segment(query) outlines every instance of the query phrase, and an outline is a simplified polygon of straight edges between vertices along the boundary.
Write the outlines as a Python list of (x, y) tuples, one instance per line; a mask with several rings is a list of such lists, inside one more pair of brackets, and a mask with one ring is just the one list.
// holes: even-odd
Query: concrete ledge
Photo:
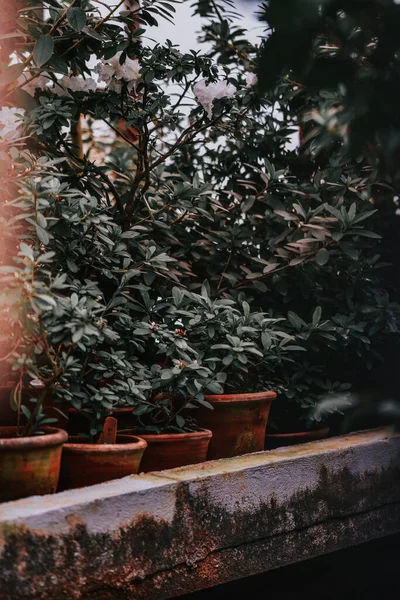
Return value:
[(354, 434), (299, 446), (206, 463), (202, 465), (131, 477), (79, 490), (60, 493), (53, 496), (35, 497), (0, 505), (0, 600), (109, 600), (161, 600), (285, 565), (400, 531), (400, 437), (384, 430)]

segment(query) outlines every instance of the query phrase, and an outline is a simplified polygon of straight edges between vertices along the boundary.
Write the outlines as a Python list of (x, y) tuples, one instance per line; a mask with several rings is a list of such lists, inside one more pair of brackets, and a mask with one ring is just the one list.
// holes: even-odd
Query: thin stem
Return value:
[(224, 273), (229, 265), (231, 261), (233, 253), (231, 249), (227, 261), (224, 267), (224, 269), (221, 275), (219, 282), (217, 286), (217, 291), (219, 292), (221, 286), (224, 278)]
[(60, 15), (59, 19), (55, 22), (51, 28), (48, 33), (48, 35), (51, 35), (59, 26), (64, 20), (66, 18), (68, 10), (74, 6), (76, 4), (77, 0), (73, 0), (70, 5), (65, 8), (64, 12)]

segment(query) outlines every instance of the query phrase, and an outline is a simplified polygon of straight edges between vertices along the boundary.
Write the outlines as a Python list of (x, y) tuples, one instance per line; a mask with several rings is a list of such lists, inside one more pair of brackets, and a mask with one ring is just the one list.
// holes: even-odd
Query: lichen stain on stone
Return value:
[(9, 523), (5, 522), (6, 523), (0, 523), (0, 551), (4, 548), (8, 542), (9, 539), (13, 534), (18, 535), (23, 535), (27, 531), (27, 527), (25, 525), (13, 523)]
[(217, 556), (220, 551), (230, 549), (240, 558), (240, 547), (250, 547), (260, 539), (271, 545), (271, 551), (287, 555), (292, 550), (287, 544), (280, 547), (278, 541), (284, 533), (302, 536), (297, 530), (303, 530), (330, 518), (348, 515), (399, 500), (395, 480), (399, 481), (399, 468), (395, 466), (382, 472), (366, 474), (358, 478), (346, 468), (332, 473), (321, 467), (317, 488), (297, 491), (283, 505), (270, 493), (264, 498), (260, 497), (257, 508), (247, 509), (238, 502), (234, 517), (223, 507), (212, 502), (212, 479), (207, 482), (195, 482), (196, 494), (190, 494), (191, 486), (184, 482), (178, 485), (175, 516), (172, 523), (155, 518), (150, 514), (142, 514), (112, 533), (89, 533), (80, 516), (72, 512), (68, 519), (70, 532), (57, 536), (28, 529), (24, 526), (2, 525), (3, 548), (0, 559), (0, 600), (108, 600), (149, 599), (148, 590), (158, 586), (160, 590), (159, 598), (173, 597), (178, 572), (180, 589), (184, 589), (185, 577), (193, 577), (193, 572), (199, 580), (219, 583), (220, 562)]
[(82, 518), (79, 514), (69, 513), (65, 518), (66, 521), (70, 527), (70, 528), (74, 529), (80, 526), (84, 526), (84, 523)]
[(251, 430), (247, 430), (242, 433), (237, 439), (234, 449), (231, 456), (238, 456), (254, 452), (257, 450), (254, 434)]

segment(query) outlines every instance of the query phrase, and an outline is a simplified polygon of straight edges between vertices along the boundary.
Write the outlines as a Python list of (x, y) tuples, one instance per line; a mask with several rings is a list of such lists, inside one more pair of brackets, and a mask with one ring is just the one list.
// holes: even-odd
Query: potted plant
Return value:
[[(5, 311), (7, 330), (14, 333), (8, 336), (8, 342), (17, 340), (2, 362), (11, 361), (13, 366), (4, 370), (6, 381), (3, 401), (9, 405), (9, 392), (14, 388), (11, 398), (12, 412), (5, 411), (9, 420), (14, 413), (16, 424), (1, 431), (5, 439), (1, 441), (3, 463), (2, 476), (7, 477), (2, 498), (9, 499), (17, 494), (50, 493), (56, 491), (60, 471), (61, 447), (68, 437), (66, 431), (45, 429), (47, 425), (55, 423), (57, 419), (48, 417), (49, 409), (59, 414), (71, 407), (76, 407), (87, 420), (89, 426), (78, 439), (71, 439), (65, 446), (60, 484), (63, 489), (99, 482), (137, 472), (146, 443), (132, 436), (116, 436), (115, 440), (104, 439), (97, 443), (110, 409), (117, 400), (127, 405), (141, 393), (141, 381), (137, 382), (138, 370), (135, 362), (125, 359), (125, 352), (112, 349), (108, 351), (105, 342), (117, 336), (98, 315), (105, 312), (97, 300), (85, 301), (84, 311), (75, 292), (66, 297), (66, 275), (61, 273), (55, 250), (43, 251), (44, 244), (55, 238), (45, 228), (49, 199), (57, 188), (51, 161), (40, 159), (25, 151), (14, 155), (15, 171), (24, 173), (29, 165), (29, 178), (19, 177), (16, 196), (10, 198), (6, 208), (8, 216), (18, 213), (18, 206), (24, 202), (28, 225), (24, 229), (19, 254), (15, 257), (13, 266), (5, 265), (1, 267), (2, 288), (0, 302)], [(19, 479), (32, 471), (30, 455), (40, 472), (25, 486)], [(112, 388), (98, 384), (104, 376), (114, 383)], [(89, 284), (83, 294), (94, 291), (98, 296), (98, 288)], [(43, 454), (48, 466), (41, 466), (38, 451)], [(71, 211), (71, 196), (69, 196), (66, 210)], [(123, 370), (124, 382), (118, 379)], [(12, 468), (13, 460), (18, 468)], [(16, 339), (15, 328), (19, 333)], [(44, 434), (37, 438), (36, 433)]]
[[(332, 322), (322, 319), (321, 307), (317, 307), (313, 313), (311, 321), (307, 322), (291, 311), (288, 314), (288, 323), (296, 330), (296, 334), (306, 352), (297, 361), (290, 364), (278, 377), (278, 386), (281, 401), (273, 406), (265, 440), (265, 449), (272, 449), (283, 446), (287, 446), (325, 438), (329, 433), (329, 414), (317, 410), (321, 398), (336, 394), (345, 394), (352, 386), (347, 383), (334, 382), (325, 379), (326, 367), (320, 364), (324, 359), (314, 357), (315, 352), (322, 353), (326, 344), (330, 347), (336, 348), (340, 342), (337, 331)], [(333, 408), (332, 413), (337, 412)]]
[(68, 436), (66, 431), (53, 425), (58, 425), (58, 419), (48, 415), (46, 399), (47, 389), (43, 384), (39, 387), (29, 386), (23, 389), (22, 378), (23, 365), (17, 365), (19, 373), (18, 381), (10, 381), (7, 376), (7, 384), (2, 388), (3, 394), (0, 398), (0, 405), (2, 420), (0, 427), (0, 502), (4, 502), (33, 495), (40, 495), (52, 493), (56, 491), (59, 478), (62, 447)]
[[(169, 42), (150, 47), (131, 26), (138, 20), (149, 28), (157, 23), (147, 7), (101, 13), (84, 3), (61, 12), (56, 8), (43, 16), (28, 7), (17, 28), (33, 53), (29, 56), (17, 49), (5, 74), (4, 93), (18, 104), (29, 139), (29, 151), (14, 142), (8, 146), (13, 173), (19, 173), (19, 192), (7, 205), (7, 229), (18, 244), (22, 265), (5, 274), (7, 286), (15, 288), (14, 271), (27, 289), (32, 310), (25, 312), (40, 333), (35, 339), (35, 376), (53, 393), (54, 399), (74, 408), (85, 421), (74, 429), (95, 446), (111, 413), (146, 435), (187, 434), (201, 427), (200, 415), (216, 413), (229, 403), (210, 397), (226, 393), (269, 392), (264, 405), (271, 401), (270, 388), (286, 391), (285, 382), (304, 370), (308, 359), (325, 385), (328, 380), (351, 383), (376, 364), (378, 351), (390, 327), (396, 327), (396, 314), (377, 273), (379, 244), (370, 199), (375, 195), (378, 179), (371, 165), (351, 161), (336, 151), (320, 160), (287, 146), (298, 120), (296, 101), (301, 105), (302, 88), (283, 78), (268, 95), (260, 94), (254, 73), (257, 49), (232, 22), (233, 16), (220, 2), (196, 10), (204, 17), (202, 40), (212, 45), (211, 53), (183, 52)], [(305, 398), (317, 393), (315, 384), (303, 378), (301, 392)], [(8, 107), (1, 115), (8, 132), (13, 129)], [(330, 324), (330, 332), (319, 323), (318, 306)], [(222, 19), (230, 37), (217, 35)], [(308, 326), (287, 315), (288, 309)], [(95, 56), (96, 74), (88, 58)], [(160, 12), (173, 14), (165, 4)], [(16, 69), (23, 78), (15, 82)], [(104, 129), (97, 137), (95, 125)], [(311, 313), (316, 322), (306, 323)]]
[[(124, 424), (118, 421), (120, 414), (132, 413), (133, 407), (136, 406), (146, 387), (138, 378), (143, 369), (139, 364), (130, 362), (120, 353), (114, 357), (114, 362), (110, 365), (108, 353), (98, 351), (94, 369), (90, 367), (91, 375), (85, 374), (84, 378), (76, 378), (75, 383), (65, 383), (61, 376), (62, 395), (64, 402), (71, 406), (72, 416), (69, 428), (72, 432), (63, 448), (60, 477), (59, 490), (82, 487), (137, 473), (147, 444), (143, 439), (123, 431)], [(71, 382), (71, 372), (64, 378)], [(103, 377), (105, 372), (109, 376), (109, 381)], [(125, 379), (117, 379), (123, 375)]]
[[(26, 241), (15, 251), (16, 237), (11, 240), (11, 251), (8, 242), (11, 229), (14, 234), (21, 233), (18, 214), (13, 204), (20, 189), (20, 183), (26, 173), (27, 165), (25, 160), (7, 173), (1, 172), (3, 196), (0, 208), (0, 220), (2, 227), (3, 252), (0, 262), (0, 305), (1, 309), (0, 370), (0, 502), (33, 495), (52, 493), (56, 491), (59, 476), (62, 446), (67, 438), (67, 432), (54, 426), (57, 420), (46, 415), (45, 409), (50, 392), (54, 374), (48, 362), (45, 368), (49, 376), (47, 386), (41, 380), (39, 387), (31, 384), (38, 383), (39, 365), (38, 355), (46, 342), (40, 323), (43, 312), (39, 297), (43, 294), (43, 283), (36, 275), (35, 248), (39, 247), (39, 239), (24, 232)], [(11, 165), (12, 153), (19, 155), (18, 128), (21, 120), (12, 120), (8, 131), (2, 130), (0, 148), (2, 161)], [(3, 226), (12, 223), (8, 228)]]
[[(201, 411), (198, 422), (208, 424), (215, 434), (210, 446), (209, 458), (227, 457), (264, 449), (266, 427), (271, 405), (273, 414), (289, 413), (290, 420), (297, 423), (297, 428), (309, 411), (311, 404), (306, 402), (302, 395), (303, 404), (300, 411), (289, 411), (284, 397), (291, 394), (281, 378), (300, 366), (302, 355), (309, 355), (313, 347), (319, 347), (318, 339), (325, 336), (334, 341), (331, 322), (323, 319), (319, 306), (314, 312), (312, 324), (298, 319), (297, 328), (293, 328), (293, 313), (289, 313), (288, 318), (275, 318), (265, 315), (259, 311), (251, 314), (249, 306), (245, 300), (242, 305), (243, 314), (229, 313), (228, 324), (225, 331), (220, 330), (215, 343), (211, 345), (210, 352), (216, 352), (223, 365), (228, 365), (228, 375), (225, 385), (225, 394), (205, 396), (213, 407), (213, 412)], [(276, 398), (276, 391), (261, 391), (273, 387), (279, 394), (278, 401), (271, 403)], [(307, 381), (307, 375), (299, 381)], [(307, 390), (307, 385), (302, 386)]]
[(211, 299), (209, 286), (204, 283), (200, 294), (174, 287), (171, 299), (154, 303), (152, 311), (158, 318), (153, 321), (142, 321), (134, 334), (143, 337), (149, 355), (158, 353), (161, 364), (151, 366), (153, 377), (151, 383), (153, 394), (147, 406), (143, 405), (134, 410), (140, 422), (138, 432), (149, 444), (142, 466), (145, 470), (150, 461), (153, 469), (157, 456), (152, 456), (152, 444), (159, 444), (166, 439), (166, 429), (184, 432), (184, 428), (202, 427), (212, 432), (207, 455), (209, 459), (231, 456), (262, 450), (264, 446), (265, 431), (271, 403), (277, 394), (270, 390), (276, 370), (294, 353), (303, 349), (295, 345), (294, 338), (279, 327), (281, 319), (270, 318), (260, 312), (251, 312), (249, 304), (231, 299)]
[[(59, 477), (62, 447), (68, 436), (66, 431), (56, 426), (58, 420), (46, 414), (48, 388), (42, 384), (38, 386), (33, 385), (37, 380), (31, 380), (32, 384), (24, 387), (23, 380), (31, 377), (35, 369), (34, 361), (25, 356), (21, 363), (14, 360), (12, 367), (9, 363), (0, 362), (5, 379), (5, 385), (1, 387), (0, 406), (1, 423), (0, 428), (0, 503), (32, 495), (41, 495), (56, 492)], [(34, 333), (26, 330), (25, 349), (29, 351), (29, 336)], [(5, 298), (10, 289), (5, 286), (0, 293), (1, 301)], [(21, 294), (21, 313), (26, 304), (27, 300)], [(9, 326), (12, 320), (11, 314), (8, 323), (2, 323)], [(17, 354), (17, 348), (13, 349)]]
[(83, 436), (70, 436), (67, 443), (63, 447), (59, 486), (59, 490), (84, 487), (138, 473), (142, 457), (147, 445), (146, 441), (135, 436), (121, 433), (117, 433), (117, 421), (112, 417), (107, 417), (103, 426), (106, 432), (110, 429), (108, 419), (115, 421), (108, 435), (99, 436), (90, 444), (91, 440)]

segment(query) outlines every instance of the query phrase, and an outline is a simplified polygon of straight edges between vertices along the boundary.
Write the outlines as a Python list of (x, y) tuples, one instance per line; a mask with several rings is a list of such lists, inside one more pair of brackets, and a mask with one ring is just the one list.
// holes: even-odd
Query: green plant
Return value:
[(260, 7), (260, 19), (267, 23), (269, 34), (263, 44), (259, 57), (259, 69), (260, 83), (264, 89), (274, 86), (277, 78), (286, 77), (296, 82), (299, 102), (303, 109), (302, 121), (308, 121), (307, 130), (314, 152), (329, 151), (332, 145), (341, 146), (355, 156), (364, 153), (372, 164), (377, 165), (383, 174), (390, 174), (398, 186), (399, 126), (397, 104), (399, 84), (399, 41), (396, 33), (400, 23), (400, 11), (397, 0), (370, 0), (366, 1), (348, 0), (269, 0)]
[(143, 403), (134, 412), (139, 418), (141, 426), (158, 432), (190, 425), (197, 415), (187, 411), (201, 405), (212, 408), (205, 398), (205, 394), (215, 394), (264, 390), (273, 387), (275, 371), (289, 359), (292, 353), (304, 350), (301, 346), (296, 346), (294, 337), (280, 328), (282, 319), (270, 318), (260, 312), (251, 312), (249, 304), (245, 301), (239, 302), (229, 298), (211, 300), (209, 285), (203, 284), (200, 295), (177, 287), (172, 289), (172, 298), (157, 302), (152, 306), (155, 321), (142, 321), (134, 333), (143, 339), (147, 355), (158, 357), (159, 362), (152, 365), (152, 393), (147, 404)]
[[(229, 3), (199, 2), (194, 9), (204, 17), (203, 40), (212, 45), (207, 53), (183, 53), (171, 43), (148, 46), (141, 27), (155, 26), (157, 16), (173, 18), (173, 7), (159, 0), (120, 13), (118, 4), (102, 15), (91, 2), (41, 4), (50, 10), (44, 21), (34, 7), (25, 6), (17, 26), (28, 44), (16, 48), (17, 65), (8, 65), (3, 74), (6, 100), (25, 110), (23, 124), (8, 122), (3, 153), (17, 179), (4, 212), (4, 234), (19, 242), (1, 271), (0, 305), (14, 308), (8, 315), (23, 331), (9, 357), (20, 373), (41, 380), (60, 401), (77, 409), (88, 418), (90, 435), (95, 440), (110, 409), (129, 407), (146, 431), (186, 430), (195, 428), (196, 408), (208, 393), (278, 389), (283, 413), (289, 407), (294, 419), (306, 416), (328, 389), (347, 389), (376, 364), (389, 332), (397, 333), (398, 309), (385, 288), (378, 268), (381, 242), (371, 199), (381, 184), (376, 170), (365, 162), (352, 162), (334, 150), (318, 159), (288, 148), (288, 140), (298, 126), (297, 87), (291, 81), (279, 80), (266, 95), (257, 88), (254, 73), (258, 48), (245, 41), (243, 29), (235, 24)], [(99, 84), (95, 85), (92, 57), (96, 56)], [(32, 423), (40, 415), (34, 409)], [(10, 176), (6, 166), (3, 181)]]

